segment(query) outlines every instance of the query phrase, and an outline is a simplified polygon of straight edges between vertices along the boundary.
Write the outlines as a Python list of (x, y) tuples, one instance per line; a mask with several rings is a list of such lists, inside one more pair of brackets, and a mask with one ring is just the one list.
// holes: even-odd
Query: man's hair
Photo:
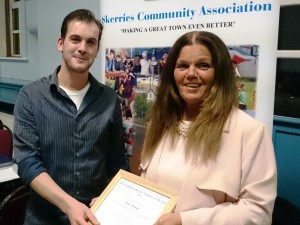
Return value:
[(95, 23), (98, 27), (99, 29), (98, 46), (101, 38), (103, 28), (103, 24), (96, 18), (93, 12), (87, 9), (78, 9), (69, 13), (64, 19), (62, 23), (61, 30), (61, 37), (64, 38), (66, 37), (66, 34), (68, 30), (68, 26), (71, 21), (80, 21), (88, 23)]

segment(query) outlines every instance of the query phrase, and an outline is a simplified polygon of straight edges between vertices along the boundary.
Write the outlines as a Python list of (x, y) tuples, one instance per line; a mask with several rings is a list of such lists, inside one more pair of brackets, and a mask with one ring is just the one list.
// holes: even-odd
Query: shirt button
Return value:
[(76, 133), (74, 133), (74, 137), (77, 139), (81, 138), (80, 137), (80, 134)]
[(80, 192), (78, 191), (76, 191), (76, 193), (78, 196)]
[(78, 157), (79, 157), (79, 153), (74, 154)]
[(80, 174), (80, 172), (75, 172), (76, 176), (79, 176)]

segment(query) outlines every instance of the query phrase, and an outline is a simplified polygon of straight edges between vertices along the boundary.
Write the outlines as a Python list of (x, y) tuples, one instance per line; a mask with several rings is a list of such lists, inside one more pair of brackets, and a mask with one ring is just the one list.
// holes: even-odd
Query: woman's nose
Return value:
[(197, 76), (197, 71), (195, 66), (194, 65), (190, 65), (187, 71), (187, 77), (189, 78), (193, 78)]

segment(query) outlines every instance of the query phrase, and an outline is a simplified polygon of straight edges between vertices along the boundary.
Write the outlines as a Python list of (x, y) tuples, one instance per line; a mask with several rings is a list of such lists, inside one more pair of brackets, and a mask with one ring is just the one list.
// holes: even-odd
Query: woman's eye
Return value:
[(206, 63), (199, 63), (198, 66), (199, 69), (204, 70), (209, 70), (207, 69), (211, 68), (210, 64)]
[(185, 69), (183, 68), (188, 68), (188, 65), (184, 64), (179, 64), (178, 63), (177, 68)]

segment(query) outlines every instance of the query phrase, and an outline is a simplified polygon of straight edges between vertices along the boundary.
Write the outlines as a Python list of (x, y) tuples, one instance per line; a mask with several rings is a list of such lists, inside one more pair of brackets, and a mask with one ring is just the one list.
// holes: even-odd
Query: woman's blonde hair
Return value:
[(192, 123), (187, 136), (186, 156), (192, 157), (193, 161), (197, 163), (201, 162), (205, 163), (212, 159), (215, 159), (219, 150), (223, 131), (224, 125), (232, 110), (233, 106), (237, 106), (237, 93), (232, 62), (227, 48), (223, 41), (216, 35), (212, 33), (204, 31), (194, 31), (182, 35), (175, 43), (171, 49), (161, 76), (161, 81), (157, 91), (157, 95), (150, 114), (150, 119), (145, 136), (144, 144), (141, 156), (142, 161), (152, 157), (156, 148), (161, 140), (164, 134), (168, 133), (172, 138), (173, 145), (176, 144), (175, 138), (178, 131), (177, 125), (181, 118), (185, 107), (185, 103), (180, 95), (174, 79), (174, 71), (177, 59), (183, 47), (185, 46), (198, 44), (203, 45), (210, 51), (212, 58), (212, 63), (215, 72), (213, 84), (210, 90), (210, 94), (205, 98), (199, 110), (199, 114)]

